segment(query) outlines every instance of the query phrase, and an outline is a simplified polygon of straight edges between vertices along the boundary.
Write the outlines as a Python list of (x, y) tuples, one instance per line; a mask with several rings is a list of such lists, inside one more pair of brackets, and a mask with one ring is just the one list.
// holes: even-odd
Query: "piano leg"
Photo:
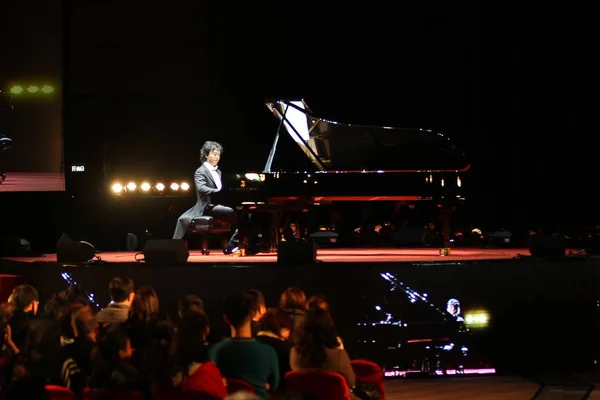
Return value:
[(270, 213), (271, 215), (271, 233), (270, 248), (270, 252), (277, 252), (278, 246), (280, 239), (279, 227), (281, 220), (283, 216), (283, 211), (275, 211)]
[(452, 209), (443, 208), (440, 213), (441, 226), (444, 238), (444, 245), (449, 245), (452, 234), (451, 230), (452, 226), (451, 227), (452, 221)]

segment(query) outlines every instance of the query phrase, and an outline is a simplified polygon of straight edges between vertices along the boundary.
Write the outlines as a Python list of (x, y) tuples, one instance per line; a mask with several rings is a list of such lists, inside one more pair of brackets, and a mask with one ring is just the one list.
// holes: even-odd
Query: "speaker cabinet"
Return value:
[(143, 250), (144, 258), (147, 263), (160, 263), (171, 264), (186, 263), (189, 257), (189, 251), (185, 243), (182, 239), (153, 239), (147, 241)]
[(57, 261), (63, 263), (84, 263), (93, 259), (95, 255), (96, 251), (95, 247), (90, 243), (83, 241), (60, 240), (57, 244), (56, 255), (57, 253)]
[(533, 237), (530, 248), (530, 252), (532, 256), (542, 258), (555, 260), (564, 258), (566, 251), (566, 243), (564, 238), (560, 237)]
[(313, 240), (306, 241), (308, 242), (298, 241), (280, 242), (277, 251), (277, 262), (288, 265), (304, 265), (314, 263), (316, 262), (316, 257), (317, 247)]

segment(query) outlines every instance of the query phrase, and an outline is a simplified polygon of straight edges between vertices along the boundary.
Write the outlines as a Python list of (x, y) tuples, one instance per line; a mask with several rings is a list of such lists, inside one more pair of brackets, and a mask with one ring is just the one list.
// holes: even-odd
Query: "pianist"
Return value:
[(221, 171), (217, 168), (223, 148), (219, 143), (212, 141), (206, 141), (201, 150), (201, 158), (202, 165), (196, 170), (194, 178), (197, 197), (197, 202), (195, 206), (187, 211), (179, 217), (173, 237), (175, 239), (181, 239), (185, 234), (193, 218), (204, 215), (212, 216), (216, 219), (223, 220), (229, 222), (235, 231), (231, 237), (225, 250), (225, 254), (236, 254), (239, 250), (239, 238), (237, 218), (235, 211), (231, 208), (226, 206), (211, 203), (211, 195), (222, 191)]

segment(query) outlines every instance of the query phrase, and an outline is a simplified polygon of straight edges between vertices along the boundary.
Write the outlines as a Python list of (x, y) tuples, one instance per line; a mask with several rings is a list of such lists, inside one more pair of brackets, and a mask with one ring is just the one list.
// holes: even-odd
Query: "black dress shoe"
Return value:
[(258, 246), (249, 246), (246, 251), (246, 255), (254, 255), (258, 254), (262, 252), (262, 248), (261, 250)]

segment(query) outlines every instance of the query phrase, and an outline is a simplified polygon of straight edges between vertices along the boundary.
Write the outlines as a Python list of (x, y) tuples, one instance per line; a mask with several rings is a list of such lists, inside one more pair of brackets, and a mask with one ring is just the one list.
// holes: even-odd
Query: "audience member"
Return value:
[(307, 311), (304, 319), (297, 333), (295, 341), (295, 345), (290, 354), (290, 363), (291, 369), (295, 371), (312, 370), (335, 372), (341, 373), (346, 379), (348, 384), (351, 388), (355, 386), (356, 378), (352, 367), (350, 363), (350, 359), (346, 351), (339, 348), (335, 326), (333, 320), (327, 311), (320, 308), (315, 308)]
[(253, 337), (255, 337), (258, 332), (260, 328), (259, 322), (262, 317), (266, 311), (266, 304), (265, 299), (263, 295), (259, 290), (251, 289), (246, 292), (252, 300), (252, 320), (251, 324)]
[(125, 276), (113, 278), (109, 284), (109, 295), (111, 301), (106, 308), (102, 309), (96, 316), (98, 323), (104, 328), (109, 329), (119, 324), (124, 323), (128, 320), (130, 307), (135, 295), (134, 292), (134, 283), (132, 279)]
[(90, 389), (107, 390), (128, 390), (137, 391), (146, 394), (146, 398), (151, 398), (148, 384), (143, 378), (139, 371), (129, 364), (133, 351), (130, 340), (123, 329), (115, 328), (107, 332), (98, 344), (93, 356), (93, 370), (89, 382)]
[(231, 330), (231, 338), (223, 340), (212, 347), (209, 351), (210, 359), (214, 361), (224, 377), (241, 379), (253, 385), (257, 394), (263, 398), (267, 399), (267, 389), (273, 390), (277, 389), (280, 380), (277, 354), (271, 347), (260, 342), (252, 337), (251, 322), (253, 299), (245, 293), (227, 297), (224, 306), (224, 317)]
[(209, 331), (209, 320), (204, 312), (188, 311), (180, 320), (173, 344), (173, 361), (176, 366), (176, 372), (173, 380), (174, 386), (180, 387), (183, 392), (192, 391), (204, 393), (216, 398), (222, 398), (227, 396), (227, 392), (222, 375), (215, 363), (208, 358), (208, 346), (205, 341)]
[[(308, 307), (309, 309), (314, 308), (320, 308), (330, 313), (329, 303), (324, 295), (313, 295), (308, 301)], [(344, 345), (342, 340), (340, 336), (337, 336), (338, 343), (340, 349), (344, 349)]]
[(274, 349), (277, 355), (281, 380), (279, 387), (283, 391), (285, 382), (284, 378), (286, 373), (290, 371), (290, 352), (292, 345), (288, 339), (293, 326), (293, 322), (290, 316), (277, 308), (270, 308), (262, 317), (259, 324), (259, 331), (257, 334), (256, 339), (261, 342), (268, 345)]
[(321, 308), (326, 311), (330, 312), (329, 308), (329, 304), (325, 296), (320, 294), (318, 295), (313, 295), (308, 301), (308, 308)]
[(160, 370), (166, 363), (169, 356), (169, 348), (173, 334), (173, 328), (168, 318), (160, 313), (158, 296), (153, 288), (149, 286), (140, 286), (135, 292), (130, 308), (130, 315), (126, 327), (134, 351), (131, 362), (145, 378), (152, 381), (156, 380)]
[(90, 307), (89, 306), (80, 309), (72, 315), (71, 322), (75, 338), (73, 342), (63, 347), (61, 352), (62, 356), (61, 368), (60, 373), (62, 385), (70, 389), (79, 397), (82, 395), (83, 391), (87, 386), (88, 380), (92, 372), (92, 364), (91, 360), (92, 352), (96, 342), (97, 326), (97, 322)]
[(203, 301), (199, 296), (193, 295), (185, 295), (178, 300), (178, 316), (181, 318), (188, 310), (201, 312), (204, 311), (204, 305)]
[(304, 314), (307, 308), (307, 301), (305, 293), (300, 288), (287, 288), (282, 294), (280, 298), (279, 308), (283, 311), (290, 315), (290, 316), (294, 322), (294, 326), (291, 333), (291, 337), (294, 338), (294, 333), (298, 328), (304, 316)]
[(27, 338), (30, 319), (37, 314), (39, 305), (39, 295), (36, 289), (32, 285), (23, 284), (14, 289), (11, 297), (14, 308), (11, 318), (9, 320), (12, 336), (12, 340), (16, 347), (22, 350)]

